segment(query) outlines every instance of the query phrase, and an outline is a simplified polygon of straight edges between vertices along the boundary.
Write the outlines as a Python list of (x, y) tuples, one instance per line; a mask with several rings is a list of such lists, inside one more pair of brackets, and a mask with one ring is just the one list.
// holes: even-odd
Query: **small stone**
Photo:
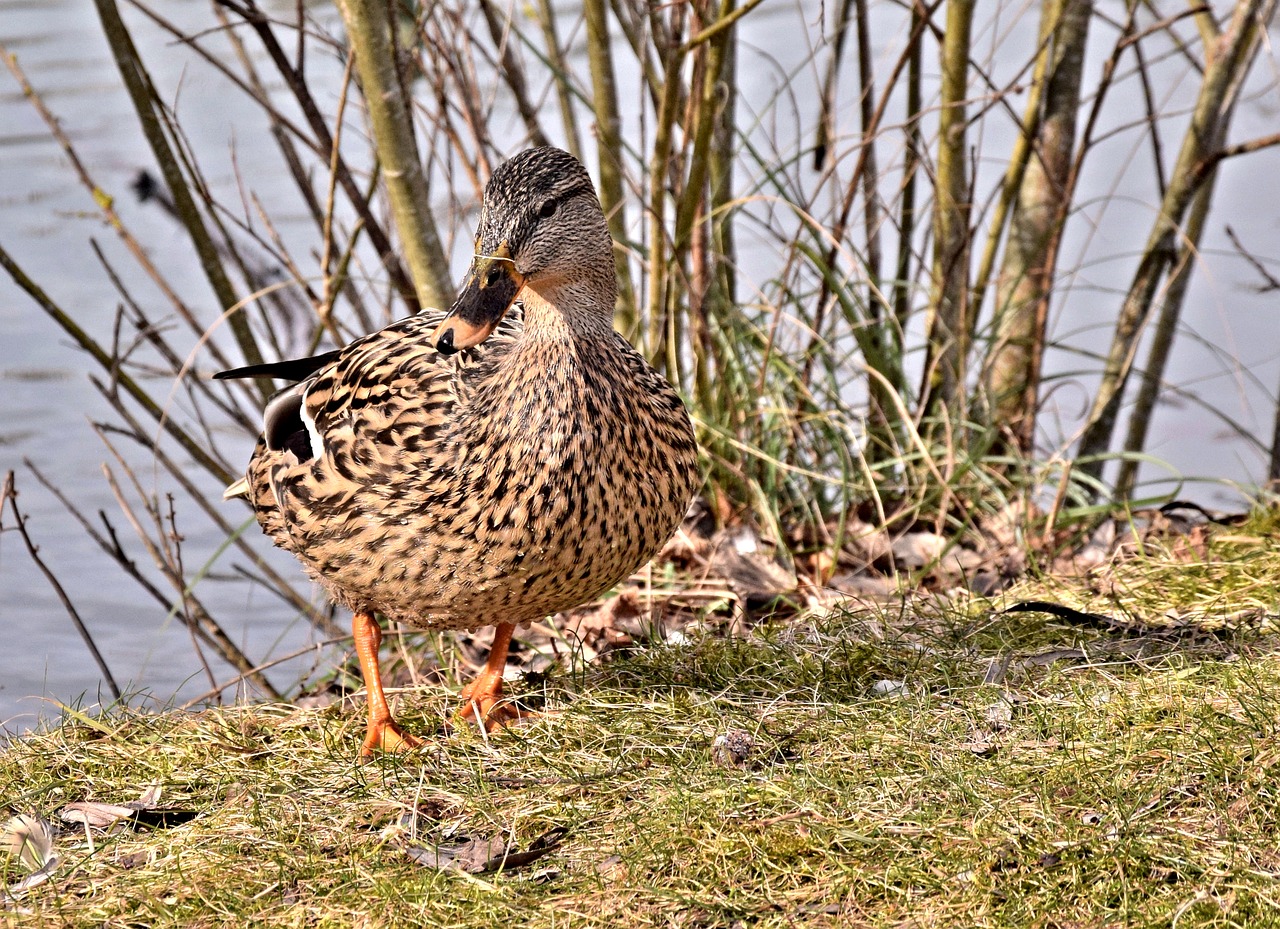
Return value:
[(910, 692), (906, 682), (883, 679), (874, 682), (871, 688), (871, 692), (874, 696), (899, 698), (907, 696)]

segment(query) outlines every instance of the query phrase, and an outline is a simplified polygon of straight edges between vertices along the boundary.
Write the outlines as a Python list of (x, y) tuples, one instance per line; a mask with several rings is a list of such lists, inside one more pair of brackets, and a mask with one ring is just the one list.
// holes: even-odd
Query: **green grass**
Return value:
[[(820, 626), (776, 629), (754, 638), (641, 650), (572, 680), (553, 676), (547, 693), (554, 715), (489, 738), (470, 731), (437, 737), (423, 754), (355, 763), (363, 720), (358, 705), (311, 711), (265, 705), (172, 716), (117, 710), (12, 740), (0, 758), (0, 782), (8, 809), (52, 818), (68, 801), (131, 801), (150, 783), (164, 785), (162, 805), (198, 810), (198, 818), (174, 828), (86, 836), (72, 829), (56, 840), (63, 862), (54, 879), (1, 911), (7, 925), (76, 926), (960, 926), (1279, 925), (1280, 784), (1274, 776), (1280, 664), (1266, 637), (1164, 644), (1144, 659), (1024, 664), (997, 686), (983, 684), (993, 657), (1029, 655), (1082, 640), (1102, 656), (1113, 639), (1024, 616), (1021, 634), (1008, 616), (976, 628), (939, 617), (876, 639), (864, 617), (835, 616)], [(559, 847), (526, 867), (496, 875), (443, 872), (417, 864), (403, 850), (464, 836), (504, 836), (522, 848), (556, 827), (568, 830)], [(434, 731), (452, 703), (441, 689), (403, 694), (401, 716), (414, 731)], [(723, 767), (710, 756), (714, 738), (734, 727), (755, 741), (745, 768)], [(874, 696), (877, 680), (905, 681), (899, 696)], [(5, 882), (22, 876), (11, 860)]]

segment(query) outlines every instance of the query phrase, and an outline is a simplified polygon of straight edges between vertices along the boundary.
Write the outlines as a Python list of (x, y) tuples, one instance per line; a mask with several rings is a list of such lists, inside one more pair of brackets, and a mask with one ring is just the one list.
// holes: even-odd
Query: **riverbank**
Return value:
[[(730, 633), (711, 624), (605, 651), (580, 667), (516, 681), (512, 690), (554, 713), (492, 736), (441, 730), (455, 699), (445, 686), (407, 688), (396, 697), (406, 727), (433, 736), (424, 752), (357, 763), (363, 701), (347, 698), (320, 708), (266, 704), (170, 714), (114, 708), (98, 713), (70, 712), (59, 726), (10, 740), (0, 757), (0, 795), (30, 831), (47, 822), (56, 863), (43, 884), (19, 892), (0, 910), (5, 926), (296, 926), (1047, 926), (1272, 924), (1280, 854), (1280, 792), (1275, 791), (1280, 655), (1270, 629), (1279, 569), (1267, 518), (1164, 535), (1163, 547), (1116, 544), (1109, 562), (1075, 579), (1025, 581), (993, 602), (969, 596), (916, 596), (875, 606), (848, 600)], [(86, 825), (86, 803), (136, 806), (107, 827)], [(12, 887), (44, 860), (9, 858), (3, 880)], [(1068, 602), (1071, 610), (1003, 612), (1014, 600)]]

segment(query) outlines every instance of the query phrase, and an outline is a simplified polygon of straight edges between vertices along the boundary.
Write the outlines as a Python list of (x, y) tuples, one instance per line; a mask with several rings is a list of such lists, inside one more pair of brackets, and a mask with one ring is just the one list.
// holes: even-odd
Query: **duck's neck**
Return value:
[(608, 316), (590, 307), (581, 294), (568, 293), (565, 288), (554, 293), (555, 300), (568, 300), (574, 311), (565, 312), (546, 290), (538, 291), (527, 288), (519, 295), (523, 306), (523, 330), (478, 383), (472, 402), (476, 415), (473, 419), (486, 423), (485, 428), (507, 437), (560, 433), (559, 421), (574, 417), (584, 395), (599, 389), (591, 386), (617, 368), (618, 342)]
[(546, 341), (577, 342), (613, 342), (612, 311), (615, 301), (579, 282), (538, 289), (526, 287), (521, 296), (524, 309), (524, 343), (531, 344)]

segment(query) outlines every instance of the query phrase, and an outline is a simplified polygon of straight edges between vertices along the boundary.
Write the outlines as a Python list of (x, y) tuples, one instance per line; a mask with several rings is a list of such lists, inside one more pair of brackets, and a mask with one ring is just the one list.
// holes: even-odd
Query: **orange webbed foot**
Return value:
[(383, 686), (377, 658), (382, 638), (382, 631), (371, 611), (356, 611), (353, 615), (353, 637), (367, 691), (368, 711), (368, 722), (366, 736), (360, 750), (361, 759), (367, 759), (377, 752), (404, 752), (419, 748), (424, 744), (422, 740), (401, 730), (392, 716)]
[(502, 678), (497, 678), (496, 683), (486, 681), (483, 674), (460, 692), (462, 704), (455, 716), (455, 724), (473, 723), (490, 733), (523, 720), (540, 717), (545, 714), (521, 708), (503, 695)]
[(371, 720), (368, 726), (366, 736), (360, 750), (361, 759), (368, 759), (376, 753), (393, 753), (413, 751), (419, 749), (425, 744), (422, 739), (404, 732), (393, 720), (377, 721)]
[(522, 720), (535, 717), (543, 714), (521, 709), (503, 695), (503, 682), (506, 660), (515, 626), (507, 623), (497, 624), (488, 661), (477, 677), (464, 687), (460, 693), (462, 705), (454, 717), (455, 726), (472, 721), (489, 733)]

